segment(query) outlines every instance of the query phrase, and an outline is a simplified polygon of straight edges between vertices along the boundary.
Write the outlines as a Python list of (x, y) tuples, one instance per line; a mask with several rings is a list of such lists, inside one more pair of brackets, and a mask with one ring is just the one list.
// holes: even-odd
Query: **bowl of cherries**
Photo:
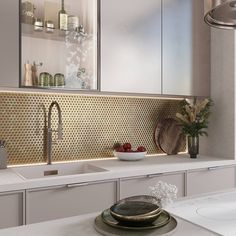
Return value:
[(130, 143), (125, 143), (122, 145), (123, 144), (119, 144), (115, 147), (114, 152), (114, 156), (121, 160), (130, 161), (135, 161), (143, 159), (146, 155), (147, 153), (146, 148), (142, 146), (138, 146), (135, 150), (133, 149)]

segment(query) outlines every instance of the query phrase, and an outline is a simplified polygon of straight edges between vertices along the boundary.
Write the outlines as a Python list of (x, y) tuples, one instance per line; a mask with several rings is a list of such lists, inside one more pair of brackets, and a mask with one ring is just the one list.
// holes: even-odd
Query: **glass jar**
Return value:
[(65, 86), (65, 78), (63, 74), (62, 73), (58, 73), (54, 75), (54, 86), (58, 87)]
[(44, 27), (43, 22), (41, 19), (37, 18), (36, 17), (34, 24), (34, 30), (37, 31), (43, 31), (43, 25)]
[(46, 32), (49, 33), (53, 33), (55, 28), (53, 21), (47, 20), (49, 21), (45, 21)]
[(71, 15), (69, 16), (68, 17), (68, 30), (73, 31), (75, 31), (79, 26), (79, 18), (77, 16)]
[(42, 72), (41, 74), (40, 72), (39, 81), (39, 86), (43, 87), (54, 86), (54, 83), (53, 76), (47, 72)]
[(33, 25), (34, 21), (34, 15), (35, 7), (31, 2), (27, 1), (26, 2), (22, 2), (21, 5), (21, 22), (27, 24)]

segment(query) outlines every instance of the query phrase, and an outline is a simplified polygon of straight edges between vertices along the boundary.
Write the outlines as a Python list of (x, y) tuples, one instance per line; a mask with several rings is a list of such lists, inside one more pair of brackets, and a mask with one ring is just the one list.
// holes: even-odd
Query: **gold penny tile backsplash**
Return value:
[[(46, 162), (45, 149), (45, 127), (47, 123), (47, 115), (49, 106), (54, 99), (59, 103), (62, 111), (63, 133), (63, 140), (59, 140), (53, 147), (53, 161), (62, 161), (103, 158), (109, 158), (113, 156), (112, 151), (112, 147), (115, 142), (130, 142), (134, 146), (142, 145), (146, 147), (149, 154), (163, 153), (156, 146), (154, 142), (154, 131), (158, 121), (167, 117), (174, 117), (178, 109), (178, 100), (169, 100), (145, 98), (121, 97), (110, 97), (58, 94), (50, 94), (18, 93), (2, 92), (0, 95), (0, 139), (6, 140), (6, 145), (9, 156), (8, 164), (12, 165), (19, 164), (29, 164)], [(52, 123), (53, 129), (57, 129), (57, 113), (54, 107)]]

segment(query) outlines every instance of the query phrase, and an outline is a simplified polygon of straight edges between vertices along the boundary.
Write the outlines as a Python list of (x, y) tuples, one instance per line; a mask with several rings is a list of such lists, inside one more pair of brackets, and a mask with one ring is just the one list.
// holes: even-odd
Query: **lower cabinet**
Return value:
[(39, 222), (56, 219), (60, 218), (69, 217), (81, 214), (99, 211), (103, 210), (111, 206), (117, 200), (116, 187), (117, 185), (115, 181), (109, 182), (99, 182), (76, 184), (71, 184), (60, 186), (37, 189), (27, 190), (26, 193), (26, 224), (34, 223)]
[(228, 189), (236, 187), (235, 168), (234, 166), (228, 166), (224, 167), (221, 166), (217, 167), (211, 167), (204, 169), (189, 171), (187, 173), (187, 196), (191, 196), (193, 195), (211, 192), (219, 191)]
[(13, 227), (22, 225), (25, 223), (24, 218), (25, 214), (24, 213), (24, 191), (18, 191), (16, 192), (12, 192), (0, 193), (0, 212), (1, 210), (0, 219), (0, 228), (2, 228)]
[(120, 199), (131, 196), (135, 195), (150, 194), (149, 186), (154, 186), (158, 181), (162, 181), (167, 183), (176, 185), (178, 189), (178, 197), (183, 197), (185, 194), (185, 175), (184, 171), (179, 173), (155, 174), (149, 175), (136, 178), (137, 177), (126, 179), (125, 178), (120, 180)]
[(190, 196), (205, 193), (225, 190), (236, 187), (236, 171), (235, 166), (218, 166), (201, 169), (197, 169), (188, 171), (167, 173), (162, 173), (131, 177), (118, 180), (108, 180), (84, 183), (63, 185), (50, 187), (31, 189), (24, 191), (4, 192), (0, 194), (0, 207), (1, 211), (0, 218), (0, 228), (12, 227), (21, 225), (74, 216), (81, 214), (90, 213), (104, 210), (114, 204), (117, 200), (134, 195), (150, 194), (149, 186), (154, 186), (159, 180), (167, 183), (176, 185), (178, 189), (178, 197)]

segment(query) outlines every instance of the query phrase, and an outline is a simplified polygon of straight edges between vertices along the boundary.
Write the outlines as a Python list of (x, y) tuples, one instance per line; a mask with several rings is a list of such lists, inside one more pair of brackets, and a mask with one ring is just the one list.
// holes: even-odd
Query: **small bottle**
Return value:
[(68, 22), (68, 15), (65, 10), (64, 7), (64, 0), (62, 0), (61, 9), (58, 13), (58, 28), (61, 30), (65, 30), (65, 31), (67, 30)]
[(31, 64), (27, 62), (25, 65), (24, 82), (24, 86), (31, 86), (33, 85), (32, 78), (32, 66)]
[(31, 68), (32, 72), (32, 84), (35, 86), (39, 85), (38, 84), (38, 79), (37, 70), (37, 66), (35, 62), (33, 62), (32, 69)]
[(5, 146), (5, 141), (1, 140), (0, 141), (0, 169), (6, 169), (7, 167), (7, 161), (8, 157), (7, 152)]

